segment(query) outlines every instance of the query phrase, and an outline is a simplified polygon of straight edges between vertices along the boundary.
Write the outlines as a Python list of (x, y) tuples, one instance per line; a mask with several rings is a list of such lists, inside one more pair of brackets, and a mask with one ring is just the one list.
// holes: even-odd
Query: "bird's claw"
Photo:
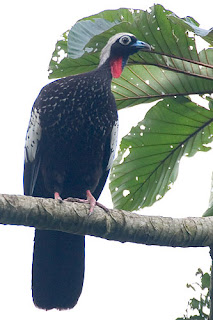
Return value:
[(55, 192), (54, 195), (54, 199), (59, 201), (61, 203), (63, 201), (62, 198), (61, 198), (59, 193), (57, 192)]
[(87, 199), (82, 199), (69, 197), (69, 198), (64, 199), (64, 201), (72, 202), (85, 203), (90, 205), (90, 209), (89, 214), (91, 215), (94, 211), (95, 206), (97, 206), (104, 210), (105, 212), (109, 212), (109, 209), (105, 207), (105, 206), (98, 202), (96, 200), (89, 190), (87, 190), (86, 195), (87, 195)]
[(92, 214), (94, 210), (95, 206), (99, 206), (101, 208), (105, 211), (107, 212), (110, 210), (108, 209), (103, 205), (101, 203), (97, 202), (93, 195), (91, 194), (90, 190), (87, 190), (86, 193), (87, 196), (87, 200), (90, 205), (90, 214)]

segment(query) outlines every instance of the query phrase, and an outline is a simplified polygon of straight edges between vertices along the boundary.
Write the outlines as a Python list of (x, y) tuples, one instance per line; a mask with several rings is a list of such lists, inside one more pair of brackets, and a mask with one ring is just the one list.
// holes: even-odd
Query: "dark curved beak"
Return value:
[(146, 51), (151, 51), (151, 46), (145, 42), (138, 40), (131, 46), (138, 48), (136, 49)]

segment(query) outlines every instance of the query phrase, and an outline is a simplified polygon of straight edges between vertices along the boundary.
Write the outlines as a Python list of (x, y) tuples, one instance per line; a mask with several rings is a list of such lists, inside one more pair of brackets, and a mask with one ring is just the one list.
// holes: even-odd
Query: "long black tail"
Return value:
[(36, 230), (35, 232), (33, 264), (32, 281), (33, 302), (40, 308), (48, 310), (53, 308), (62, 309), (73, 308), (77, 302), (82, 290), (84, 276), (85, 250), (85, 236), (74, 235), (57, 231)]

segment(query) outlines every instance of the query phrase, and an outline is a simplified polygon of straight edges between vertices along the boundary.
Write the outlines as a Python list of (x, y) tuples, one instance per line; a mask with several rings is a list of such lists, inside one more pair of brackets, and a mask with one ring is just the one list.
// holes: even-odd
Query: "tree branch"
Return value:
[(111, 240), (123, 242), (130, 242), (153, 245), (176, 247), (196, 247), (213, 246), (213, 217), (206, 217), (175, 218), (156, 216), (143, 216), (138, 214), (116, 209), (106, 212), (102, 209), (96, 206), (93, 214), (89, 214), (89, 205), (75, 202), (57, 201), (53, 199), (34, 198), (34, 197), (10, 195), (0, 195), (0, 223), (5, 224), (31, 226), (41, 229), (55, 230), (84, 235), (91, 235)]

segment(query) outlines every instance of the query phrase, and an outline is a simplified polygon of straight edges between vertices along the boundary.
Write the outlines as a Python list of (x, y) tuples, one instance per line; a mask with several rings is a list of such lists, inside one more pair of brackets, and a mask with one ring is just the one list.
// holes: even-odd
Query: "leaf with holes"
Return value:
[(180, 158), (185, 155), (192, 156), (198, 151), (208, 151), (210, 148), (205, 145), (213, 140), (213, 109), (210, 102), (210, 110), (198, 106), (190, 100), (186, 98), (179, 97), (175, 99), (168, 98), (158, 102), (156, 106), (149, 110), (144, 119), (135, 127), (133, 127), (129, 134), (122, 139), (118, 156), (114, 163), (110, 178), (111, 180), (110, 186), (113, 202), (115, 207), (127, 210), (136, 210), (142, 207), (150, 206), (157, 200), (163, 197), (165, 193), (169, 190), (176, 179), (178, 173)]
[[(90, 71), (99, 65), (99, 57), (101, 49), (108, 41), (106, 32), (110, 30), (111, 35), (118, 32), (128, 29), (128, 25), (134, 21), (134, 15), (131, 10), (125, 9), (119, 9), (117, 10), (107, 10), (92, 16), (81, 19), (72, 27), (67, 37), (63, 35), (63, 39), (57, 42), (56, 47), (49, 65), (49, 78), (57, 78), (84, 72)], [(61, 49), (64, 50), (64, 59), (60, 59), (60, 55)], [(99, 35), (97, 43), (95, 39), (98, 34)], [(118, 26), (115, 32), (114, 28), (115, 26)], [(66, 50), (64, 49), (66, 43)]]
[[(180, 96), (198, 93), (199, 94), (212, 93), (213, 89), (213, 49), (203, 50), (199, 53), (196, 48), (195, 38), (188, 35), (189, 25), (184, 20), (179, 18), (169, 10), (165, 10), (163, 6), (159, 5), (154, 5), (149, 12), (141, 10), (124, 9), (112, 10), (107, 10), (95, 15), (83, 19), (77, 22), (70, 31), (68, 37), (64, 37), (64, 41), (68, 42), (68, 56), (71, 58), (57, 59), (57, 49), (50, 65), (51, 77), (60, 77), (87, 71), (91, 70), (98, 66), (100, 53), (109, 38), (114, 34), (118, 32), (130, 32), (136, 35), (138, 39), (145, 41), (154, 47), (154, 52), (139, 52), (129, 58), (128, 64), (119, 79), (113, 79), (112, 88), (117, 103), (118, 109), (146, 102), (151, 102), (163, 97)], [(58, 50), (61, 50), (62, 45), (58, 45)], [(196, 23), (191, 19), (191, 25)]]
[(213, 28), (209, 29), (210, 30), (203, 29), (199, 27), (199, 23), (192, 18), (190, 17), (183, 18), (181, 19), (173, 13), (174, 14), (169, 15), (168, 18), (175, 23), (182, 25), (185, 29), (185, 24), (189, 30), (190, 31), (194, 32), (197, 35), (201, 37), (206, 41), (213, 45)]

